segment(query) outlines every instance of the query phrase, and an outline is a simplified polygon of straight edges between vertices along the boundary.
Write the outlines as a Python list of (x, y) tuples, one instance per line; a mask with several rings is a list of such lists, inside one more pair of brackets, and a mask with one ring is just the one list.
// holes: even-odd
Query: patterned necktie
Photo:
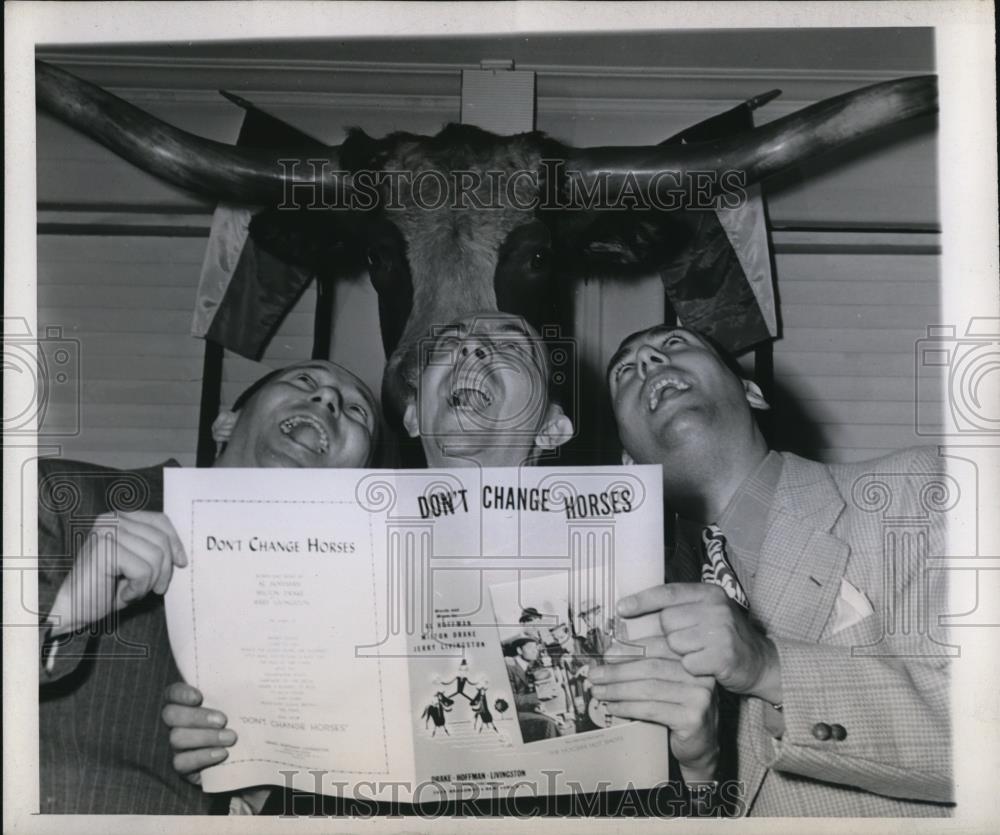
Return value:
[(717, 525), (709, 525), (702, 530), (702, 540), (704, 555), (704, 560), (702, 568), (702, 582), (711, 583), (723, 587), (728, 597), (745, 609), (749, 609), (748, 599), (743, 588), (728, 561), (725, 548), (726, 540), (720, 529)]

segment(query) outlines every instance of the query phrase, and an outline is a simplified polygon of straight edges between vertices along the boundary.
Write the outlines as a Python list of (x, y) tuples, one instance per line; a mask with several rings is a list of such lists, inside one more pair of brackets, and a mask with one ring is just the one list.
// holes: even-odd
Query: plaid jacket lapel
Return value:
[(779, 482), (750, 598), (752, 611), (769, 632), (808, 641), (818, 641), (836, 601), (850, 550), (848, 544), (830, 532), (845, 507), (845, 502), (824, 465), (786, 454), (781, 478)]
[[(768, 633), (808, 641), (818, 641), (836, 600), (850, 550), (848, 543), (829, 533), (845, 508), (845, 502), (825, 466), (786, 453), (782, 455), (784, 462), (757, 567), (748, 590), (752, 615)], [(764, 764), (770, 754), (761, 747), (766, 736), (760, 710), (753, 709), (745, 702), (741, 705), (737, 747), (744, 759), (738, 765), (746, 809), (752, 805), (767, 773)], [(746, 756), (753, 750), (756, 756)]]

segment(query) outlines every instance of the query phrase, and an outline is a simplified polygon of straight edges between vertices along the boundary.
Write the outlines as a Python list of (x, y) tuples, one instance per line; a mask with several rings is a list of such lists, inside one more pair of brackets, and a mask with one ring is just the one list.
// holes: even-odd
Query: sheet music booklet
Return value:
[(370, 797), (392, 790), (397, 801), (416, 802), (454, 798), (472, 783), (481, 795), (522, 790), (540, 795), (651, 787), (668, 779), (668, 735), (661, 726), (613, 718), (591, 692), (589, 671), (614, 639), (623, 642), (657, 632), (655, 616), (624, 622), (613, 617), (617, 598), (663, 581), (663, 524), (660, 469), (649, 466), (416, 470), (167, 469), (165, 507), (187, 550), (189, 565), (175, 572), (165, 599), (170, 639), (179, 670), (204, 696), (204, 705), (223, 711), (239, 737), (225, 761), (202, 772), (202, 786), (209, 793), (273, 784), (321, 794), (348, 794), (364, 783)]

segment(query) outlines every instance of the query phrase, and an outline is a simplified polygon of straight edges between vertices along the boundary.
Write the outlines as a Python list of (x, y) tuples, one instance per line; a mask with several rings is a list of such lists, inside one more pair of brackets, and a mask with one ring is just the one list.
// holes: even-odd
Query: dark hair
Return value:
[(697, 330), (689, 329), (705, 342), (717, 355), (722, 362), (735, 376), (741, 380), (749, 379), (746, 371), (739, 363), (734, 354), (720, 344), (715, 338)]
[(279, 368), (269, 372), (246, 388), (237, 398), (234, 402), (231, 410), (234, 412), (239, 412), (259, 390), (265, 386), (285, 370), (285, 368)]

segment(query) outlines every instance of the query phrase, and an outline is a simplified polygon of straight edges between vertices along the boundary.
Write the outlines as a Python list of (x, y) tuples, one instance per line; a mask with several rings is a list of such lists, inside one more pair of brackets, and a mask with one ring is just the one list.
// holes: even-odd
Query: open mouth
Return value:
[(459, 386), (452, 389), (448, 398), (448, 403), (452, 408), (482, 411), (490, 407), (494, 399), (492, 394), (487, 389), (465, 386)]
[(293, 416), (285, 419), (278, 425), (281, 433), (312, 452), (322, 455), (326, 454), (330, 447), (330, 439), (326, 427), (314, 416), (303, 414)]
[(650, 386), (647, 395), (647, 405), (650, 412), (655, 411), (658, 407), (664, 398), (668, 397), (675, 393), (686, 391), (690, 388), (689, 384), (673, 376), (666, 375), (657, 379)]

